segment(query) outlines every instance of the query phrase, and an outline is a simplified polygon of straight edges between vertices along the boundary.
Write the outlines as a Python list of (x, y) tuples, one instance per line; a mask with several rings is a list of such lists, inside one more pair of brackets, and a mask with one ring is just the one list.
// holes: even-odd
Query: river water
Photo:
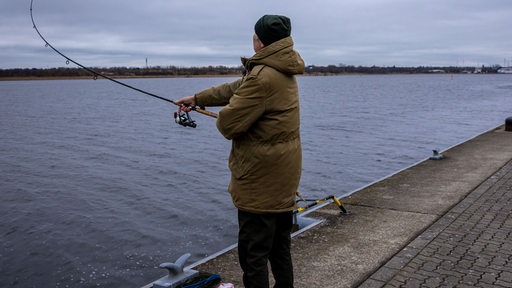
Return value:
[[(236, 212), (227, 193), (229, 174), (227, 165), (230, 143), (217, 132), (212, 118), (194, 113), (190, 115), (199, 123), (196, 129), (177, 126), (171, 116), (176, 106), (104, 80), (54, 80), (50, 81), (0, 81), (0, 246), (0, 287), (138, 287), (164, 276), (166, 271), (156, 268), (160, 263), (173, 261), (186, 252), (192, 253), (191, 262), (199, 260), (236, 242)], [(340, 197), (430, 156), (433, 149), (446, 149), (504, 123), (505, 118), (512, 116), (512, 78), (508, 75), (441, 75), (350, 76), (334, 77), (298, 77), (301, 95), (301, 122), (304, 164), (300, 192), (310, 199), (333, 195)], [(168, 78), (162, 79), (128, 79), (124, 82), (167, 98), (175, 99), (235, 78)]]

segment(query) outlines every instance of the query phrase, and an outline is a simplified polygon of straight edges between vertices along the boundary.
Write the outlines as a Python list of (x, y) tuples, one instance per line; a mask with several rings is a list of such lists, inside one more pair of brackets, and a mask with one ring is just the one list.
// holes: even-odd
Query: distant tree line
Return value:
[[(425, 66), (415, 67), (401, 67), (393, 66), (389, 67), (375, 66), (369, 66), (334, 65), (320, 66), (311, 65), (306, 67), (306, 75), (332, 75), (355, 74), (405, 74), (428, 73), (496, 73), (500, 66), (498, 65), (487, 67), (429, 67)], [(111, 77), (182, 77), (205, 76), (222, 76), (241, 75), (244, 69), (242, 66), (236, 67), (217, 66), (195, 67), (184, 67), (170, 66), (166, 67), (156, 66), (154, 67), (141, 68), (135, 67), (119, 67), (103, 68), (97, 67), (92, 69), (104, 75)], [(60, 78), (93, 77), (89, 72), (81, 68), (61, 67), (57, 68), (30, 68), (0, 69), (0, 78)]]
[[(164, 67), (156, 66), (147, 68), (129, 67), (116, 67), (106, 68), (92, 67), (91, 69), (106, 76), (113, 77), (170, 77), (205, 76), (242, 75), (243, 67), (208, 66), (206, 67), (178, 67), (174, 66)], [(91, 73), (81, 68), (75, 67), (60, 67), (58, 68), (26, 68), (4, 69), (0, 69), (0, 78), (63, 78), (86, 77), (92, 77)]]
[(456, 66), (442, 67), (423, 66), (415, 67), (384, 66), (362, 66), (340, 65), (316, 66), (313, 65), (306, 67), (306, 74), (312, 74), (327, 75), (331, 74), (335, 75), (342, 74), (408, 74), (431, 73), (497, 73), (497, 69), (502, 68), (498, 65), (486, 67), (485, 66), (479, 67), (454, 67)]

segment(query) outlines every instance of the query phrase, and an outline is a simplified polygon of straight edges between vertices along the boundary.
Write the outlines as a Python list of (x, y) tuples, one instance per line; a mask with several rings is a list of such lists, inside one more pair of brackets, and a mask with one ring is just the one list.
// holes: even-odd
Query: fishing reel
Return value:
[(190, 116), (188, 112), (184, 111), (177, 111), (179, 112), (174, 112), (174, 118), (176, 123), (185, 127), (189, 127), (196, 128), (197, 124), (195, 122)]

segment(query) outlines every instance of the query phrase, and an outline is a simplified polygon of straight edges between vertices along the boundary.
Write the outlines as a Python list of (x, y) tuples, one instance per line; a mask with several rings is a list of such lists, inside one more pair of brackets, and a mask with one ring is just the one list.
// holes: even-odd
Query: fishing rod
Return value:
[[(174, 101), (146, 91), (135, 87), (98, 72), (79, 63), (61, 52), (49, 43), (40, 32), (34, 20), (33, 13), (33, 0), (31, 0), (30, 7), (30, 14), (33, 27), (36, 31), (39, 36), (45, 43), (45, 47), (48, 47), (61, 56), (66, 59), (67, 66), (70, 62), (76, 65), (85, 70), (93, 75), (93, 79), (95, 80), (99, 77), (106, 79), (118, 84), (142, 93), (155, 98), (168, 102), (178, 106), (182, 106)], [(189, 112), (180, 111), (174, 113), (174, 118), (177, 123), (183, 126), (196, 128), (195, 120), (194, 122), (188, 113)], [(205, 115), (215, 118), (219, 118), (217, 114), (195, 106), (189, 108), (199, 113)]]

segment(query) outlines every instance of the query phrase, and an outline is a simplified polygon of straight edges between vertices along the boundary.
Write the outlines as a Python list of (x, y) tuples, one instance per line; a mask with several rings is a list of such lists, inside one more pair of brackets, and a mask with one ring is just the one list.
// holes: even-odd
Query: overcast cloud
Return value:
[[(253, 27), (258, 18), (265, 14), (282, 14), (291, 17), (295, 46), (308, 65), (346, 64), (360, 66), (449, 66), (512, 65), (512, 1), (508, 0), (324, 0), (260, 0), (256, 1), (222, 0), (34, 0), (33, 14), (37, 26), (43, 35), (51, 44), (69, 57), (86, 66), (97, 67), (125, 66), (143, 68), (147, 57), (149, 66), (202, 66), (215, 65), (238, 66), (240, 56), (251, 56)], [(0, 0), (0, 68), (42, 68), (66, 66), (65, 61), (44, 44), (32, 26), (29, 10), (31, 0)]]

